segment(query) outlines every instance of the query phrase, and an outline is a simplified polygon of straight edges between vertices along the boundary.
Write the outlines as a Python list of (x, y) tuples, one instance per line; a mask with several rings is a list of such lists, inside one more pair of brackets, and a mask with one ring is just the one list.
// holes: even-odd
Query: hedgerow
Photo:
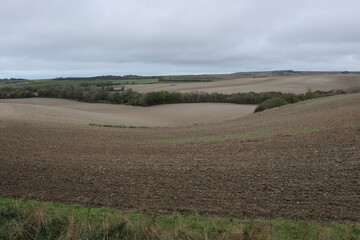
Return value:
[(113, 91), (113, 89), (105, 86), (99, 87), (95, 85), (90, 86), (74, 85), (61, 86), (53, 85), (52, 86), (10, 87), (6, 87), (0, 88), (0, 98), (23, 98), (36, 97), (61, 98), (96, 103), (102, 103), (123, 104), (139, 106), (150, 106), (162, 104), (181, 103), (199, 103), (203, 102), (222, 103), (249, 104), (260, 104), (256, 112), (275, 107), (304, 100), (347, 93), (341, 90), (307, 92), (306, 94), (300, 94), (276, 92), (264, 92), (258, 93), (254, 92), (226, 94), (218, 93), (192, 92), (183, 93), (162, 91), (145, 93), (141, 93), (128, 89), (124, 91)]

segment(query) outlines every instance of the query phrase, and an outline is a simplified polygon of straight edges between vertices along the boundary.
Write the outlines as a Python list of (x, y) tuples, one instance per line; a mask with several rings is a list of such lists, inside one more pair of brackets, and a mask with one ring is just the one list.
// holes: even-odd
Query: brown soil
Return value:
[(295, 93), (304, 93), (311, 89), (312, 91), (319, 90), (327, 91), (334, 89), (347, 89), (347, 88), (360, 86), (360, 74), (340, 74), (336, 75), (327, 75), (283, 76), (272, 76), (261, 78), (244, 77), (228, 80), (216, 82), (190, 83), (173, 83), (134, 85), (126, 86), (126, 89), (131, 88), (136, 91), (141, 92), (162, 91), (171, 91), (184, 92), (199, 91), (212, 93), (213, 92), (226, 93), (226, 94), (242, 92), (248, 92), (252, 91), (256, 92), (277, 91)]
[(220, 123), (193, 127), (126, 129), (93, 127), (71, 122), (39, 121), (33, 118), (11, 118), (0, 114), (0, 196), (60, 202), (85, 204), (91, 206), (109, 206), (121, 209), (138, 209), (169, 210), (194, 209), (199, 213), (209, 213), (242, 217), (286, 218), (360, 221), (360, 94), (350, 94), (302, 102)]
[(0, 99), (0, 113), (4, 118), (13, 119), (31, 119), (34, 121), (51, 121), (64, 123), (65, 122), (76, 124), (87, 124), (92, 123), (116, 125), (157, 127), (167, 127), (197, 125), (207, 123), (214, 123), (238, 118), (254, 112), (256, 105), (250, 105), (229, 104), (217, 103), (203, 103), (181, 104), (171, 104), (148, 107), (139, 107), (124, 105), (87, 103), (62, 99), (40, 98), (33, 98), (29, 99)]

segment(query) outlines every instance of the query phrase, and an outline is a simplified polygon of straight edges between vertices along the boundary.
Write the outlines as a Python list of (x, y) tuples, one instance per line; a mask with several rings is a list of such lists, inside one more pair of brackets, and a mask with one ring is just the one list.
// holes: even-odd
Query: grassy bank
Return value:
[(70, 205), (33, 201), (22, 201), (2, 198), (0, 202), (0, 239), (355, 239), (360, 239), (360, 223), (338, 223), (283, 220), (249, 220), (234, 218), (207, 217), (195, 215), (182, 215), (175, 213), (162, 213), (120, 212), (116, 209), (102, 208), (89, 208), (79, 205)]

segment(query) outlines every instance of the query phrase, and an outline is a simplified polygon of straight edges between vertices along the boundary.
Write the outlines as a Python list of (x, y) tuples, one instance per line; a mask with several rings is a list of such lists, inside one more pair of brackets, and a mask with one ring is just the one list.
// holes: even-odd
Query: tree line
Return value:
[[(35, 86), (13, 87), (6, 87), (0, 88), (0, 98), (23, 98), (36, 97), (61, 98), (94, 103), (101, 103), (124, 104), (138, 106), (150, 106), (162, 104), (179, 103), (200, 103), (204, 102), (219, 103), (252, 104), (260, 104), (267, 100), (276, 98), (278, 103), (282, 105), (290, 103), (294, 103), (305, 100), (310, 99), (347, 93), (342, 90), (321, 91), (309, 92), (302, 94), (275, 92), (264, 92), (258, 93), (254, 92), (226, 94), (218, 93), (192, 92), (185, 93), (161, 91), (156, 92), (142, 93), (137, 92), (130, 89), (121, 92), (117, 91), (111, 91), (114, 89), (104, 86), (100, 87), (94, 86), (66, 85), (64, 86)], [(258, 111), (264, 110), (273, 104), (268, 104), (262, 109), (258, 109)]]

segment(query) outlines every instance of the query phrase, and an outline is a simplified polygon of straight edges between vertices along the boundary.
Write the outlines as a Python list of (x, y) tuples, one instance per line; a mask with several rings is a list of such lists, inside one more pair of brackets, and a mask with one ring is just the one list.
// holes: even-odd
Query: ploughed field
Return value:
[[(0, 101), (0, 196), (60, 202), (85, 204), (89, 206), (109, 206), (121, 209), (136, 209), (194, 211), (200, 214), (230, 215), (240, 217), (257, 217), (360, 221), (360, 94), (347, 94), (301, 102), (266, 111), (216, 123), (210, 121), (196, 126), (157, 128), (111, 128), (88, 126), (88, 119), (71, 118), (71, 107), (64, 109), (62, 99), (60, 104), (67, 115), (39, 116), (39, 111), (31, 104), (19, 106), (4, 100)], [(57, 109), (53, 101), (51, 108)]]
[(252, 77), (246, 76), (240, 77), (235, 75), (230, 78), (231, 80), (212, 82), (176, 83), (141, 84), (137, 85), (126, 86), (126, 89), (130, 88), (138, 92), (164, 91), (177, 92), (189, 92), (196, 91), (212, 93), (216, 92), (228, 94), (242, 92), (248, 92), (252, 91), (256, 92), (277, 91), (295, 93), (305, 93), (310, 89), (313, 91), (318, 90), (327, 91), (335, 89), (344, 89), (359, 86), (360, 80), (360, 74), (324, 74), (322, 75), (311, 75), (289, 76), (276, 76)]
[(119, 126), (146, 127), (167, 127), (197, 125), (207, 123), (215, 123), (238, 118), (254, 112), (256, 105), (250, 105), (229, 104), (217, 103), (174, 104), (161, 105), (149, 107), (145, 107), (111, 104), (87, 103), (63, 99), (45, 98), (33, 98), (29, 99), (0, 99), (0, 113), (3, 118), (42, 122), (57, 122), (60, 124), (95, 124)]

